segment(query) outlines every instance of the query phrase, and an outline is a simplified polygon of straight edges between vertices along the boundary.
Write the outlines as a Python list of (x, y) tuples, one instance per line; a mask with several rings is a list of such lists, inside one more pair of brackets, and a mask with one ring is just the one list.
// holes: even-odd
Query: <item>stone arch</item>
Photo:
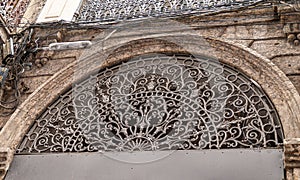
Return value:
[(260, 87), (239, 71), (208, 57), (200, 56), (169, 54), (147, 54), (136, 57), (101, 70), (82, 81), (74, 84), (72, 88), (65, 92), (41, 114), (24, 137), (17, 150), (16, 154), (41, 153), (85, 152), (106, 151), (141, 151), (221, 149), (230, 148), (282, 148), (283, 136), (280, 121), (274, 107)]
[[(189, 38), (180, 36), (159, 36), (154, 38), (136, 39), (133, 38), (125, 41), (122, 46), (116, 47), (107, 45), (107, 48), (91, 56), (80, 62), (75, 62), (57, 73), (34, 92), (15, 112), (0, 133), (0, 146), (10, 151), (10, 158), (9, 162), (11, 162), (14, 151), (33, 122), (46, 108), (50, 104), (58, 97), (58, 95), (66, 90), (72, 85), (74, 81), (78, 81), (88, 74), (99, 69), (119, 62), (129, 57), (150, 53), (186, 53), (187, 51), (193, 53), (202, 52), (202, 54), (210, 55), (213, 51), (213, 56), (223, 63), (238, 69), (259, 84), (269, 97), (273, 103), (280, 117), (283, 128), (285, 134), (285, 138), (293, 138), (300, 137), (300, 110), (297, 104), (300, 100), (299, 94), (284, 73), (269, 60), (246, 47), (223, 40), (217, 39), (206, 38), (204, 43), (200, 46), (196, 43), (190, 43)], [(177, 38), (184, 41), (188, 44), (189, 48), (187, 49), (181, 46), (163, 41), (159, 40), (169, 38), (167, 37)], [(99, 64), (92, 60), (100, 55), (113, 54), (113, 56), (108, 56), (103, 63)], [(80, 68), (80, 76), (74, 72), (78, 70), (78, 64)], [(92, 49), (89, 51), (97, 52), (98, 50)]]

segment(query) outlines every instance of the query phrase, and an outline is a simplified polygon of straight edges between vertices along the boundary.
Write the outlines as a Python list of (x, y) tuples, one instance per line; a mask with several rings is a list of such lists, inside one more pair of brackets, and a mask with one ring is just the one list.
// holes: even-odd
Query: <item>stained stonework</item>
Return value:
[[(204, 37), (220, 37), (231, 41), (237, 44), (241, 44), (251, 48), (260, 54), (269, 58), (288, 76), (295, 86), (299, 89), (299, 73), (297, 65), (300, 50), (300, 46), (295, 47), (286, 42), (286, 36), (284, 30), (284, 24), (297, 20), (291, 19), (290, 10), (285, 7), (278, 9), (278, 13), (284, 18), (279, 18), (274, 16), (274, 10), (271, 8), (266, 8), (254, 10), (246, 10), (241, 12), (220, 14), (220, 15), (199, 17), (195, 16), (173, 19), (177, 22), (185, 24), (188, 29), (184, 28), (187, 34), (191, 30)], [(46, 51), (38, 51), (33, 63), (34, 65), (31, 71), (26, 71), (23, 76), (28, 80), (32, 77), (32, 84), (29, 83), (30, 92), (33, 92), (37, 87), (34, 79), (38, 79), (38, 76), (50, 77), (68, 64), (80, 57), (82, 50), (69, 50), (67, 51), (52, 52)], [(67, 26), (57, 26), (58, 27), (35, 28), (35, 38), (38, 38), (41, 47), (47, 47), (51, 42), (68, 41), (75, 41), (84, 40), (99, 41), (99, 38), (105, 38), (106, 32), (105, 26), (90, 29), (86, 28), (71, 28)], [(37, 67), (35, 62), (39, 62), (39, 59), (46, 57), (48, 58), (47, 64), (42, 67)], [(133, 32), (127, 31), (126, 33), (120, 36), (144, 36), (143, 32)], [(163, 30), (164, 33), (169, 34), (174, 30), (168, 28)], [(39, 0), (34, 5), (43, 4), (43, 1)], [(1, 124), (5, 125), (5, 118), (1, 118)], [(155, 33), (155, 27), (151, 30)], [(120, 43), (117, 39), (114, 43)], [(58, 34), (62, 34), (59, 38)], [(27, 93), (24, 97), (29, 95)]]
[(288, 75), (288, 77), (292, 82), (298, 91), (299, 93), (300, 91), (300, 75), (298, 74), (294, 74), (296, 75)]
[(0, 152), (0, 178), (2, 175), (3, 177), (6, 171), (6, 167), (7, 157), (8, 156), (7, 152)]
[(9, 149), (0, 148), (0, 179), (4, 179), (6, 173), (9, 168), (10, 162), (12, 161), (13, 155), (12, 151)]
[(294, 55), (296, 56), (281, 56), (273, 58), (271, 61), (279, 67), (285, 74), (289, 76), (290, 75), (295, 75), (300, 74), (300, 56)]
[(295, 138), (293, 139), (286, 139), (285, 142), (285, 165), (288, 169), (291, 168), (299, 168), (300, 170), (300, 138)]
[[(11, 117), (0, 118), (0, 147), (15, 149), (24, 134), (33, 121), (61, 93), (71, 86), (74, 81), (79, 80), (78, 74), (84, 76), (96, 70), (122, 61), (131, 57), (148, 53), (205, 53), (219, 59), (224, 63), (239, 69), (261, 85), (275, 105), (283, 124), (286, 138), (285, 149), (285, 160), (287, 179), (298, 180), (300, 176), (299, 155), (300, 120), (300, 100), (299, 96), (300, 88), (300, 46), (295, 46), (287, 41), (287, 33), (285, 29), (292, 26), (286, 26), (299, 20), (299, 13), (285, 6), (278, 9), (278, 18), (274, 13), (274, 8), (250, 9), (238, 12), (230, 12), (208, 16), (196, 16), (178, 17), (171, 20), (184, 24), (184, 28), (174, 29), (166, 28), (162, 30), (161, 26), (152, 27), (151, 32), (142, 30), (136, 31), (124, 31), (128, 26), (122, 26), (113, 30), (112, 25), (101, 25), (93, 27), (58, 25), (35, 27), (35, 37), (41, 48), (34, 57), (32, 70), (26, 71), (21, 79), (31, 89), (22, 95), (21, 101), (24, 102)], [(51, 43), (72, 41), (89, 40), (93, 43), (98, 43), (107, 38), (101, 47), (94, 47), (87, 49), (56, 51), (50, 51), (45, 48)], [(0, 178), (7, 169), (10, 162), (6, 157), (14, 155), (5, 152), (0, 155)], [(196, 35), (198, 40), (210, 45), (206, 50), (201, 49), (203, 44), (189, 40)], [(37, 66), (42, 58), (47, 58), (48, 62), (41, 66)], [(104, 61), (101, 65), (93, 60), (102, 57)], [(85, 61), (81, 60), (88, 55), (92, 55)], [(36, 3), (44, 3), (40, 0), (37, 0)]]
[(300, 178), (300, 138), (293, 138), (291, 139), (287, 139), (285, 140), (284, 151), (284, 159), (286, 171), (287, 179), (290, 180), (299, 180)]

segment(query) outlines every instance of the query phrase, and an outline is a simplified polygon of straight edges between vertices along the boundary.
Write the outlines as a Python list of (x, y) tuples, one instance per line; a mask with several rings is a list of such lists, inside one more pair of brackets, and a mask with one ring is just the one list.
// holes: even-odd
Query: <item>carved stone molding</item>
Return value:
[[(210, 53), (214, 52), (219, 59), (224, 63), (237, 68), (250, 77), (259, 83), (268, 95), (278, 110), (285, 132), (285, 137), (293, 138), (294, 137), (300, 137), (299, 132), (299, 108), (298, 103), (300, 98), (298, 93), (286, 76), (273, 64), (269, 60), (249, 49), (240, 45), (235, 45), (229, 42), (219, 40), (211, 39), (207, 41), (213, 49)], [(0, 146), (15, 149), (24, 136), (25, 132), (39, 115), (44, 111), (45, 107), (49, 106), (53, 100), (58, 98), (57, 94), (65, 91), (74, 81), (74, 70), (77, 64), (74, 62), (50, 78), (44, 85), (40, 87), (27, 99), (26, 104), (21, 105), (17, 111), (13, 114), (11, 118), (0, 133)], [(80, 74), (83, 75), (89, 72), (93, 72), (94, 68), (98, 68), (106, 65), (110, 63), (118, 63), (125, 58), (129, 56), (133, 56), (147, 53), (166, 52), (171, 51), (175, 53), (184, 51), (171, 45), (164, 44), (159, 41), (153, 41), (142, 39), (138, 41), (129, 41), (135, 38), (131, 37), (132, 39), (125, 39), (129, 42), (134, 42), (131, 44), (132, 51), (124, 51), (127, 49), (116, 49), (113, 45), (110, 48), (109, 44), (118, 44), (113, 41), (107, 43), (106, 46), (109, 52), (115, 52), (114, 59), (108, 58), (103, 64), (95, 66), (96, 62), (92, 58), (83, 60), (83, 66), (80, 66)], [(184, 38), (183, 40), (176, 36), (172, 36), (173, 39), (176, 38), (183, 41), (184, 40), (189, 43), (191, 52), (199, 52), (200, 48), (206, 47), (191, 44), (188, 38)], [(94, 50), (95, 56), (99, 58), (101, 52), (97, 53), (98, 48)], [(122, 43), (124, 48), (129, 47), (127, 43)], [(116, 41), (123, 42), (122, 39), (118, 38)], [(168, 38), (163, 36), (164, 39)], [(93, 51), (91, 49), (89, 53)]]
[(287, 38), (287, 42), (293, 45), (298, 46), (300, 43), (300, 23), (299, 19), (300, 17), (299, 13), (289, 13), (287, 14), (281, 15), (281, 22), (283, 25), (283, 32), (286, 36)]
[(285, 167), (288, 168), (300, 168), (300, 138), (294, 138), (292, 139), (285, 139), (285, 143), (284, 147), (285, 151)]
[(298, 46), (300, 43), (300, 23), (289, 23), (284, 25), (283, 31), (286, 35), (287, 38), (287, 42), (293, 45)]
[(4, 179), (4, 178), (6, 174), (10, 164), (12, 160), (13, 154), (11, 150), (9, 149), (0, 149), (0, 179)]
[(5, 169), (6, 165), (7, 157), (7, 152), (0, 152), (0, 177), (4, 177), (4, 176), (6, 172), (6, 167)]

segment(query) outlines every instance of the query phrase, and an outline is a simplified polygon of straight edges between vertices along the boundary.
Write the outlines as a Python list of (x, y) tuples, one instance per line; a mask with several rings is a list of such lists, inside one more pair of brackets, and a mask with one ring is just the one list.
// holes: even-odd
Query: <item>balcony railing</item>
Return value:
[(134, 19), (144, 17), (165, 17), (177, 15), (206, 12), (228, 10), (236, 8), (244, 7), (255, 4), (261, 2), (265, 2), (268, 0), (96, 0), (84, 0), (80, 10), (76, 17), (77, 21), (115, 21), (127, 19)]
[(11, 31), (16, 29), (19, 25), (23, 16), (24, 15), (30, 1), (31, 0), (1, 0), (0, 3), (0, 15), (5, 24)]

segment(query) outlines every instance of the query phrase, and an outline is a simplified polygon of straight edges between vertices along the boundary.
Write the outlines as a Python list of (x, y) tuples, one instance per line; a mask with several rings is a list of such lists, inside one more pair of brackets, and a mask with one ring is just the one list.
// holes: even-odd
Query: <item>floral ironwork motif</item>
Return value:
[(151, 55), (139, 57), (99, 71), (82, 82), (76, 84), (51, 105), (35, 122), (24, 138), (16, 153), (68, 152), (103, 151), (134, 151), (204, 149), (272, 147), (281, 147), (283, 136), (279, 119), (274, 107), (259, 85), (237, 70), (212, 59), (205, 57), (170, 55)]
[(26, 9), (30, 2), (30, 0), (2, 0), (0, 3), (0, 14), (6, 22), (6, 24), (10, 29), (14, 29), (20, 23), (21, 19), (25, 13)]
[(189, 14), (199, 12), (205, 12), (230, 9), (248, 6), (255, 3), (259, 2), (263, 2), (265, 0), (242, 0), (238, 1), (234, 0), (172, 0), (96, 0), (85, 0), (83, 4), (77, 16), (77, 21), (116, 21), (126, 19), (132, 19), (144, 17), (151, 17), (172, 16), (176, 15)]

